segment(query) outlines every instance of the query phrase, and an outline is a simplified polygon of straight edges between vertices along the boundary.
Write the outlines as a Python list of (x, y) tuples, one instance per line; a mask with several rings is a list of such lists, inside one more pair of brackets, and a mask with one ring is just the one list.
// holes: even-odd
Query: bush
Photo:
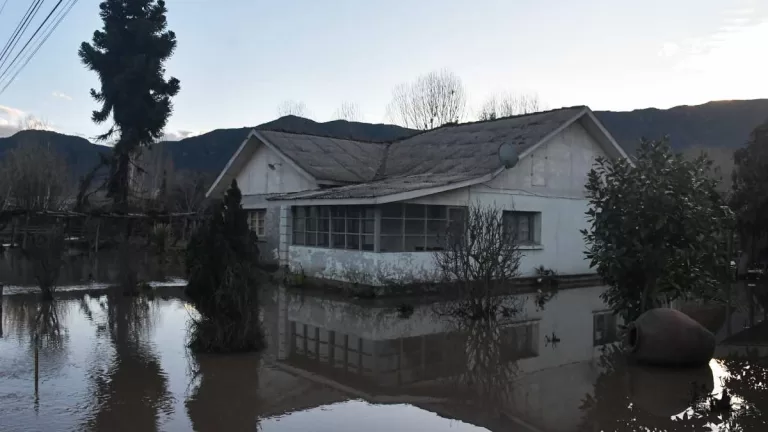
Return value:
[(234, 180), (223, 200), (214, 204), (204, 223), (193, 236), (187, 247), (186, 258), (188, 284), (185, 292), (201, 316), (193, 321), (189, 346), (195, 352), (240, 352), (261, 350), (265, 345), (259, 317), (259, 291), (260, 279), (257, 268), (259, 253), (255, 235), (248, 228), (246, 212), (241, 208), (241, 193)]

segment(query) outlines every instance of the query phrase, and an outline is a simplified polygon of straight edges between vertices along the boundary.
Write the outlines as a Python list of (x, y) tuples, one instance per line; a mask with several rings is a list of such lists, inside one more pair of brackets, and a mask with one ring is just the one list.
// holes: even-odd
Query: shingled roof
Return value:
[[(376, 143), (273, 131), (253, 131), (252, 135), (282, 154), (300, 170), (320, 183), (330, 184), (336, 187), (271, 196), (265, 199), (273, 201), (316, 200), (335, 200), (373, 198), (413, 191), (455, 185), (459, 187), (469, 181), (490, 178), (502, 169), (498, 148), (504, 143), (515, 145), (521, 157), (578, 119), (587, 116), (590, 130), (605, 136), (603, 141), (617, 148), (618, 153), (626, 156), (586, 106), (577, 106), (486, 121), (445, 126), (390, 143)], [(242, 159), (250, 157), (254, 150), (244, 151), (247, 140), (234, 156), (210, 191), (212, 192), (227, 171), (236, 176), (245, 163)]]

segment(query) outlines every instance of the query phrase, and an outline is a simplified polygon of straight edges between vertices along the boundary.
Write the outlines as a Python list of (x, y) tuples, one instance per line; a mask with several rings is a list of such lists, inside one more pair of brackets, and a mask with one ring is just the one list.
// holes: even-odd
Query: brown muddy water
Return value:
[[(150, 296), (127, 297), (108, 291), (62, 291), (54, 303), (41, 306), (34, 295), (4, 295), (0, 349), (0, 431), (341, 431), (596, 431), (677, 430), (768, 431), (768, 331), (761, 295), (741, 287), (732, 290), (731, 307), (698, 308), (699, 318), (717, 334), (720, 344), (708, 367), (692, 370), (662, 370), (630, 366), (611, 353), (617, 324), (599, 299), (600, 287), (563, 290), (540, 310), (531, 296), (508, 297), (516, 313), (494, 325), (465, 322), (445, 315), (446, 305), (420, 304), (412, 311), (389, 304), (360, 303), (289, 292), (282, 288), (270, 288), (264, 295), (263, 320), (270, 347), (262, 354), (231, 356), (197, 356), (184, 349), (192, 311), (178, 289), (160, 284)], [(36, 392), (35, 352), (40, 364)]]

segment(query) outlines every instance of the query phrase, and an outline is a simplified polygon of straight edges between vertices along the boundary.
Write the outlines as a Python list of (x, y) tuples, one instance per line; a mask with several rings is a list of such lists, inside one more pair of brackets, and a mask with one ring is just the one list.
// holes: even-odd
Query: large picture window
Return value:
[(463, 220), (464, 208), (432, 205), (392, 203), (381, 206), (381, 226), (379, 252), (414, 252), (442, 250), (449, 222)]
[(371, 206), (312, 206), (310, 207), (293, 207), (293, 245), (300, 245), (341, 249), (374, 251), (375, 210)]

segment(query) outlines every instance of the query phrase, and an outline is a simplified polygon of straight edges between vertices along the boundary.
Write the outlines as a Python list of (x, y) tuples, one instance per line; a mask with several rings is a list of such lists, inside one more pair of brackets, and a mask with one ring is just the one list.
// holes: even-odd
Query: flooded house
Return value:
[(494, 206), (503, 212), (504, 221), (516, 234), (524, 253), (519, 270), (523, 276), (531, 276), (542, 266), (567, 276), (592, 273), (583, 253), (584, 243), (580, 230), (587, 227), (585, 188), (588, 173), (597, 157), (628, 157), (587, 106), (579, 106), (478, 122), (447, 125), (394, 142), (367, 142), (275, 131), (253, 130), (227, 163), (207, 194), (220, 197), (234, 179), (243, 193), (243, 207), (250, 212), (250, 224), (263, 241), (262, 255), (305, 275), (317, 278), (380, 285), (387, 281), (429, 279), (434, 273), (434, 251), (441, 250), (441, 236), (451, 221), (462, 220), (469, 205)]

